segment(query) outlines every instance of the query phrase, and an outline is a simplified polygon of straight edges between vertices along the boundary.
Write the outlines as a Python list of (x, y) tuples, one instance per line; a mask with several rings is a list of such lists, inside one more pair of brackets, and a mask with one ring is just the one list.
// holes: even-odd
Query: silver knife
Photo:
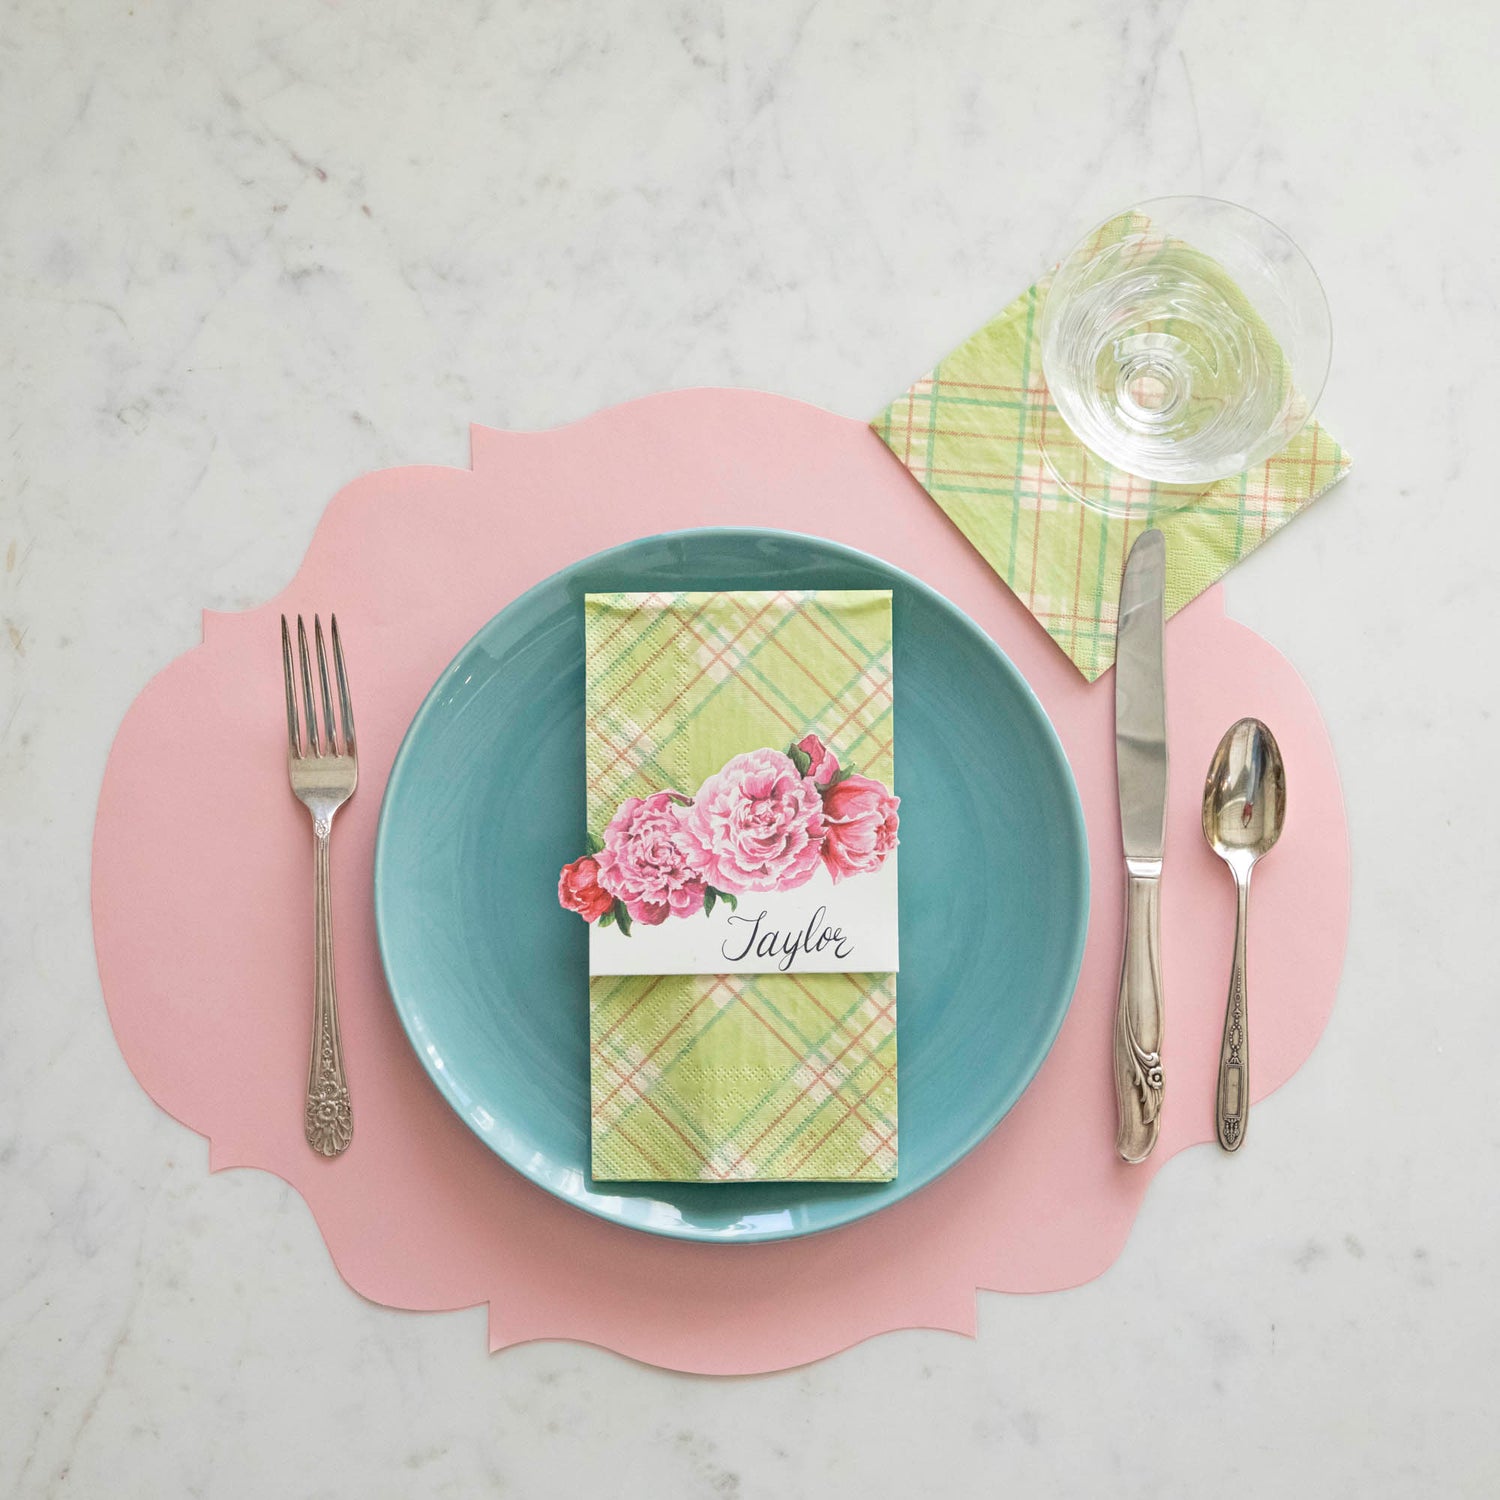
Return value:
[(1160, 530), (1143, 531), (1130, 550), (1121, 583), (1115, 663), (1117, 776), (1127, 887), (1124, 948), (1114, 1036), (1114, 1071), (1118, 1112), (1117, 1151), (1128, 1162), (1142, 1162), (1156, 1145), (1163, 1091), (1161, 1055), (1164, 1023), (1159, 940), (1159, 895), (1165, 828), (1167, 764), (1163, 646), (1165, 570), (1165, 540)]

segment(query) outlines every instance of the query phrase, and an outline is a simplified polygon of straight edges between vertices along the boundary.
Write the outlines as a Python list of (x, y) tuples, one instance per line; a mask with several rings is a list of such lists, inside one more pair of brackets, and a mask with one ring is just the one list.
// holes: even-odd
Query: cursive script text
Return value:
[(826, 907), (820, 906), (802, 929), (785, 932), (762, 926), (767, 914), (764, 910), (752, 916), (735, 914), (728, 918), (729, 924), (742, 924), (750, 928), (739, 952), (730, 952), (732, 943), (740, 938), (738, 934), (720, 946), (725, 959), (733, 963), (742, 962), (753, 953), (758, 958), (774, 959), (780, 971), (788, 971), (799, 953), (810, 955), (832, 948), (835, 958), (846, 959), (852, 951), (852, 945), (840, 928), (825, 924)]

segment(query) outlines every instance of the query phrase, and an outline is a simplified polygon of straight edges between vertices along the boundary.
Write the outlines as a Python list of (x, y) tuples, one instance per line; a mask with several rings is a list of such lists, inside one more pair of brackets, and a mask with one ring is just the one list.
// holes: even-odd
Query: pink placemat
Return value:
[[(474, 429), (472, 469), (402, 468), (360, 478), (335, 496), (290, 587), (256, 611), (204, 617), (204, 643), (153, 678), (129, 711), (109, 756), (95, 830), (92, 908), (102, 985), (116, 1037), (135, 1076), (162, 1108), (209, 1138), (211, 1169), (250, 1165), (275, 1172), (303, 1193), (343, 1278), (366, 1298), (407, 1309), (443, 1309), (488, 1303), (491, 1348), (542, 1338), (582, 1339), (676, 1370), (742, 1374), (803, 1364), (895, 1327), (975, 1330), (975, 1288), (1040, 1293), (1099, 1275), (1120, 1251), (1152, 1176), (1179, 1149), (1213, 1139), (1212, 1096), (1233, 921), (1232, 888), (1197, 827), (1202, 777), (1222, 729), (1246, 713), (1272, 724), (1288, 763), (1289, 819), (1282, 843), (1257, 874), (1251, 956), (1256, 1098), (1278, 1087), (1311, 1052), (1332, 1007), (1349, 915), (1346, 828), (1334, 759), (1314, 701), (1291, 667), (1258, 636), (1226, 618), (1217, 587), (1178, 615), (1166, 630), (1172, 774), (1162, 932), (1168, 1008), (1168, 1094), (1160, 1147), (1143, 1168), (1115, 1160), (1110, 1045), (1124, 895), (1114, 788), (1111, 678), (1088, 686), (866, 425), (768, 394), (707, 390), (648, 397), (553, 432), (523, 434)], [(714, 523), (782, 527), (861, 547), (916, 573), (964, 608), (1013, 658), (1051, 715), (1077, 776), (1091, 843), (1093, 910), (1079, 989), (1057, 1043), (1032, 1088), (992, 1136), (943, 1179), (869, 1220), (807, 1240), (740, 1248), (669, 1242), (613, 1226), (566, 1206), (509, 1170), (449, 1111), (408, 1046), (380, 976), (370, 895), (374, 835), (385, 778), (404, 729), (431, 683), (464, 642), (515, 595), (578, 557), (649, 533)], [(278, 614), (338, 610), (355, 680), (361, 744), (361, 791), (342, 815), (334, 852), (340, 1000), (357, 1122), (352, 1148), (334, 1163), (314, 1156), (301, 1138), (312, 950), (308, 827), (286, 788)]]

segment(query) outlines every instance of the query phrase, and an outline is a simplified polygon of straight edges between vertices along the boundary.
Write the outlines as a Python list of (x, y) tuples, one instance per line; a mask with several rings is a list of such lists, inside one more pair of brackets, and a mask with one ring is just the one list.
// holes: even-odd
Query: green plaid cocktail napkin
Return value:
[[(1113, 664), (1118, 592), (1125, 558), (1136, 536), (1150, 525), (1162, 529), (1167, 539), (1166, 611), (1170, 616), (1201, 593), (1347, 473), (1351, 459), (1326, 429), (1315, 421), (1263, 465), (1199, 490), (1186, 504), (1181, 492), (1127, 474), (1090, 455), (1087, 492), (1106, 502), (1100, 510), (1080, 503), (1058, 483), (1044, 456), (1044, 444), (1076, 443), (1049, 396), (1041, 369), (1039, 323), (1049, 279), (1044, 277), (877, 415), (871, 426), (1091, 682)], [(1100, 234), (1138, 230), (1146, 221), (1122, 215)]]
[[(590, 855), (566, 869), (560, 893), (571, 908), (638, 943), (645, 923), (673, 934), (732, 904), (743, 914), (754, 893), (832, 877), (846, 893), (879, 867), (894, 842), (891, 600), (883, 591), (597, 594), (586, 598), (586, 765)], [(774, 973), (594, 974), (590, 981), (592, 1170), (597, 1180), (891, 1179), (897, 1160), (895, 973)]]

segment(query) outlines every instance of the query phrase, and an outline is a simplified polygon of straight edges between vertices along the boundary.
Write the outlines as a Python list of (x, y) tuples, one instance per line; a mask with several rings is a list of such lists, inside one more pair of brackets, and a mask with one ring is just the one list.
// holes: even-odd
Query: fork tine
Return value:
[(339, 630), (336, 615), (331, 615), (331, 634), (345, 752), (351, 755), (355, 753), (356, 745), (354, 718)]
[(317, 662), (320, 694), (327, 747), (330, 753), (339, 754), (335, 728), (324, 639), (319, 616), (315, 614), (314, 635), (315, 653)]
[(282, 657), (286, 702), (288, 743), (289, 756), (301, 758), (301, 748), (298, 727), (290, 640), (286, 616), (282, 614), (281, 619)]
[(306, 719), (306, 736), (310, 753), (317, 756), (320, 752), (317, 718), (313, 699), (308, 644), (303, 620), (299, 613), (297, 620), (298, 650), (301, 670), (301, 680)]

